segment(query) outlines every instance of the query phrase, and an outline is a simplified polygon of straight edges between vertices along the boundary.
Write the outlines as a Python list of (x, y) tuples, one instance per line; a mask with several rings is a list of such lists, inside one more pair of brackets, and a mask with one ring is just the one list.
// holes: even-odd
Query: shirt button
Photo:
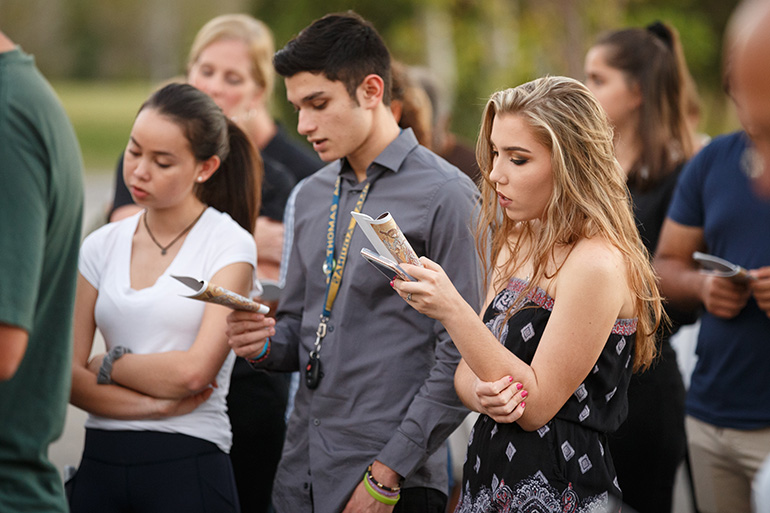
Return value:
[(316, 418), (313, 420), (313, 424), (316, 426), (319, 426), (321, 422), (318, 418)]
[(309, 487), (309, 483), (305, 482), (303, 485), (303, 487), (306, 491)]

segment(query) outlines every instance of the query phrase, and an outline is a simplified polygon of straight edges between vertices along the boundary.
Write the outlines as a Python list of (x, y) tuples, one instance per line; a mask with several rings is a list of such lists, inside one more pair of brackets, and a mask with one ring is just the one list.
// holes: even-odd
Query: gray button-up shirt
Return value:
[[(412, 309), (390, 286), (386, 277), (359, 255), (361, 248), (371, 246), (358, 226), (351, 240), (347, 262), (320, 353), (323, 377), (315, 391), (305, 386), (303, 373), (275, 481), (273, 501), (278, 513), (335, 513), (342, 510), (370, 463), (376, 458), (407, 478), (403, 486), (427, 486), (446, 492), (448, 484), (445, 440), (468, 413), (457, 397), (453, 385), (453, 377), (460, 355), (442, 325)], [(323, 271), (329, 214), (336, 178), (342, 176), (335, 241), (338, 255), (354, 206), (365, 183), (372, 182), (362, 211), (374, 217), (389, 210), (418, 255), (424, 255), (442, 265), (462, 295), (477, 308), (480, 302), (477, 260), (471, 226), (478, 191), (466, 175), (419, 144), (410, 129), (405, 130), (370, 164), (365, 182), (359, 183), (345, 159), (332, 163), (308, 178), (297, 195), (293, 244), (270, 355), (260, 366), (277, 371), (304, 370), (314, 343), (326, 292), (326, 277)]]

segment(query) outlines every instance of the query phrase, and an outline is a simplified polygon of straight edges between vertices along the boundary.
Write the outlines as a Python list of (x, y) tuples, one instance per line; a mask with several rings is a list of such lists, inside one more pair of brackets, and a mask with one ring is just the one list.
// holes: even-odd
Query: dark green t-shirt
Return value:
[(83, 203), (83, 172), (79, 146), (73, 127), (50, 85), (35, 67), (34, 59), (18, 49), (0, 54), (0, 322), (24, 328), (29, 334), (27, 349), (16, 374), (8, 381), (0, 382), (0, 512), (67, 512), (60, 476), (47, 457), (49, 444), (60, 436), (63, 428), (71, 381), (72, 322)]

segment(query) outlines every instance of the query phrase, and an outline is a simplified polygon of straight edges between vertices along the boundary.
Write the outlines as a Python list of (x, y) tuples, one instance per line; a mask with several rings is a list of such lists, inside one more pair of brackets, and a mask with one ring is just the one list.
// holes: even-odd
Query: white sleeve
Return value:
[(207, 271), (208, 276), (204, 278), (210, 280), (216, 272), (231, 264), (241, 262), (249, 263), (256, 270), (257, 253), (256, 244), (253, 236), (228, 217), (227, 222), (218, 223), (216, 229), (212, 231), (211, 238), (205, 246), (209, 251)]
[(93, 286), (98, 290), (100, 285), (105, 255), (105, 242), (108, 226), (105, 226), (87, 236), (80, 247), (78, 268), (81, 275)]

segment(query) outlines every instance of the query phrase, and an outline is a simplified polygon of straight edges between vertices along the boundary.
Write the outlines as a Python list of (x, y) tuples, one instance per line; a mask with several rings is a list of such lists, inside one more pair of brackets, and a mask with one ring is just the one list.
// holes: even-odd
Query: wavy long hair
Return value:
[[(477, 247), (483, 266), (485, 283), (499, 290), (519, 266), (530, 259), (533, 265), (533, 273), (521, 297), (526, 297), (542, 279), (558, 275), (558, 268), (549, 274), (549, 264), (554, 262), (554, 252), (559, 246), (570, 250), (579, 240), (598, 236), (606, 239), (622, 253), (627, 265), (628, 284), (634, 295), (635, 310), (638, 321), (634, 363), (634, 370), (648, 367), (656, 353), (654, 335), (657, 327), (664, 317), (655, 274), (635, 223), (625, 174), (615, 158), (612, 129), (601, 105), (582, 83), (567, 77), (545, 77), (492, 94), (484, 109), (476, 151), (482, 178), (482, 204), (477, 233)], [(508, 218), (498, 204), (495, 184), (490, 180), (493, 158), (490, 136), (495, 117), (503, 114), (520, 116), (531, 129), (536, 140), (551, 151), (553, 190), (542, 219), (518, 223)], [(526, 251), (509, 238), (517, 229), (530, 243)], [(504, 264), (497, 265), (502, 251), (510, 252), (511, 257)], [(508, 318), (521, 309), (520, 305), (507, 312)]]

